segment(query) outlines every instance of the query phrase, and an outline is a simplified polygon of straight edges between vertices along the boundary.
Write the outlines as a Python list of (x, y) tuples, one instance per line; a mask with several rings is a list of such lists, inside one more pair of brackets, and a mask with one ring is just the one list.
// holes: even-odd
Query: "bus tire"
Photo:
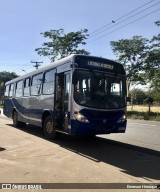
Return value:
[(48, 139), (55, 139), (56, 137), (56, 133), (55, 128), (53, 124), (53, 120), (52, 120), (51, 116), (47, 116), (44, 121), (43, 129), (44, 131), (45, 137)]
[(13, 118), (13, 123), (14, 127), (18, 128), (21, 127), (25, 127), (26, 123), (19, 121), (18, 120), (18, 114), (15, 110), (13, 113), (12, 120)]

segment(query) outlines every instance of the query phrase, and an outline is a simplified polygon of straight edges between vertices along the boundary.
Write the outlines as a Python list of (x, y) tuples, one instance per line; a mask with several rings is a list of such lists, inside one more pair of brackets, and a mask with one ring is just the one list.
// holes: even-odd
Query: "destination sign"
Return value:
[(116, 73), (125, 75), (125, 72), (123, 67), (120, 63), (107, 59), (105, 59), (100, 57), (96, 57), (81, 55), (79, 55), (75, 57), (75, 62), (80, 70), (80, 68), (83, 69), (89, 69), (98, 70), (111, 73)]
[(88, 65), (90, 66), (99, 67), (107, 69), (113, 70), (114, 66), (110, 64), (101, 63), (93, 61), (88, 61)]

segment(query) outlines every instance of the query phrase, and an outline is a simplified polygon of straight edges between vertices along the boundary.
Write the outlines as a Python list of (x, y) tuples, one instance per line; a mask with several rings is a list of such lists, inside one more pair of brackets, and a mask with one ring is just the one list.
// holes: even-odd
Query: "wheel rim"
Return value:
[(49, 134), (53, 132), (53, 126), (52, 122), (48, 121), (46, 125), (46, 130)]

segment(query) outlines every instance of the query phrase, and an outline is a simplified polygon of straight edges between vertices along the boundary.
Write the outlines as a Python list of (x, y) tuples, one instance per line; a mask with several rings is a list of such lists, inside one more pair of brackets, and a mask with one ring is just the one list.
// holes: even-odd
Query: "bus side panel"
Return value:
[(13, 103), (11, 98), (5, 98), (4, 101), (4, 107), (3, 111), (4, 115), (10, 118), (12, 118), (12, 111), (14, 107)]
[(46, 110), (44, 111), (49, 111), (53, 110), (54, 99), (54, 95), (39, 95), (41, 96), (31, 97), (30, 96), (29, 105), (30, 103), (29, 115), (29, 119), (30, 119), (29, 123), (37, 126), (42, 127), (42, 119), (43, 111)]
[(23, 116), (23, 122), (27, 123), (31, 122), (29, 120), (29, 97), (23, 97), (23, 106), (22, 110)]
[[(23, 98), (21, 97), (19, 98), (13, 98), (13, 102), (16, 110), (18, 114), (18, 120), (23, 122), (23, 105), (22, 107), (23, 102)], [(13, 109), (12, 110), (13, 112)]]
[(22, 102), (23, 98), (8, 98), (4, 99), (4, 115), (5, 115), (10, 118), (12, 118), (13, 109), (15, 109), (17, 111), (18, 115), (18, 119), (19, 121), (23, 121), (23, 111)]
[(39, 96), (30, 96), (29, 101), (29, 108), (30, 106), (29, 113), (29, 119), (30, 119), (29, 123), (34, 125), (42, 127), (41, 126), (41, 119), (43, 110), (43, 106), (42, 106), (44, 101), (41, 101), (41, 95)]

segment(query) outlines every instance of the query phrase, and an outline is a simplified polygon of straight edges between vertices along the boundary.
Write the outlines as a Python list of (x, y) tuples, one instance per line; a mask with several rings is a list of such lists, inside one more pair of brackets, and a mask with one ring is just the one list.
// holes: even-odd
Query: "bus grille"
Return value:
[(91, 123), (110, 124), (115, 123), (124, 113), (124, 111), (123, 110), (113, 111), (100, 111), (87, 109), (83, 109), (80, 111)]

